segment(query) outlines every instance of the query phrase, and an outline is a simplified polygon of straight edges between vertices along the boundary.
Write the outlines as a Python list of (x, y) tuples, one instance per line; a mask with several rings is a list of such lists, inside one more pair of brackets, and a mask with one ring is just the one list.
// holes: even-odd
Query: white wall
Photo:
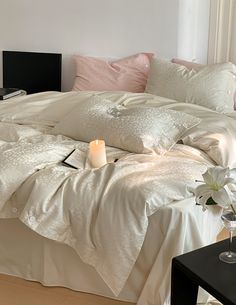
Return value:
[[(176, 57), (184, 57), (189, 60), (195, 58), (200, 62), (205, 62), (207, 54), (207, 42), (208, 22), (207, 17), (209, 13), (208, 0), (89, 0), (42, 0), (38, 1), (32, 0), (0, 0), (0, 50), (19, 50), (26, 51), (59, 52), (63, 54), (63, 76), (62, 80), (63, 90), (70, 90), (73, 82), (74, 73), (73, 62), (70, 56), (76, 53), (85, 54), (93, 56), (118, 58), (142, 51), (153, 52), (157, 55), (167, 58)], [(182, 37), (182, 29), (187, 29), (186, 38)], [(2, 72), (0, 78), (0, 87), (2, 84)], [(2, 69), (2, 64), (0, 59), (0, 72)], [(189, 6), (190, 1), (194, 6)]]

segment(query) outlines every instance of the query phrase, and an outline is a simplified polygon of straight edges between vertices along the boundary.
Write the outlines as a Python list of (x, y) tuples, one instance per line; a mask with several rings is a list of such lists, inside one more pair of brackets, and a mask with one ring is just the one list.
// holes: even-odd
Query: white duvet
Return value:
[[(192, 114), (201, 118), (201, 123), (186, 134), (182, 144), (177, 144), (165, 156), (133, 154), (114, 148), (106, 147), (109, 163), (100, 169), (92, 169), (86, 166), (87, 143), (72, 140), (63, 136), (51, 135), (51, 128), (80, 101), (92, 93), (62, 93), (48, 92), (9, 100), (0, 104), (0, 217), (5, 218), (17, 217), (31, 229), (48, 238), (70, 245), (78, 254), (84, 262), (93, 266), (113, 292), (117, 296), (125, 283), (140, 252), (147, 230), (149, 216), (170, 203), (193, 197), (193, 189), (196, 185), (195, 180), (199, 179), (208, 166), (219, 165), (235, 167), (236, 145), (236, 123), (233, 119), (198, 106), (183, 104), (146, 94), (101, 93), (98, 94), (129, 107), (138, 104), (143, 107), (149, 104), (156, 107), (167, 107)], [(60, 163), (75, 147), (81, 151), (81, 166), (78, 171)], [(112, 162), (116, 158), (120, 159), (116, 163)]]

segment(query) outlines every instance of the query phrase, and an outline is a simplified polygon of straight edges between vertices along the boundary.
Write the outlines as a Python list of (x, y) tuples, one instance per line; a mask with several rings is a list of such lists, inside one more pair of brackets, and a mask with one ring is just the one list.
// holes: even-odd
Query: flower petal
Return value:
[(198, 186), (197, 186), (195, 190), (195, 193), (196, 197), (201, 196), (207, 193), (207, 194), (211, 195), (212, 191), (211, 187), (210, 187), (206, 184), (202, 184)]
[(218, 191), (213, 191), (212, 195), (212, 199), (218, 204), (221, 206), (226, 206), (230, 204), (231, 202), (231, 198), (229, 193), (223, 188)]
[[(212, 184), (216, 184), (220, 186), (224, 186), (225, 184), (226, 175), (227, 177), (229, 174), (229, 168), (224, 168), (220, 166), (216, 166), (208, 169), (208, 174), (207, 178), (209, 181), (209, 176), (211, 176), (212, 186)], [(205, 178), (204, 179), (205, 181)]]
[(196, 198), (196, 202), (201, 205), (204, 206), (205, 206), (207, 201), (211, 196), (211, 195), (206, 193), (205, 195), (200, 196)]
[(213, 185), (214, 183), (213, 177), (212, 176), (209, 172), (208, 170), (203, 174), (202, 174), (204, 181), (207, 185)]

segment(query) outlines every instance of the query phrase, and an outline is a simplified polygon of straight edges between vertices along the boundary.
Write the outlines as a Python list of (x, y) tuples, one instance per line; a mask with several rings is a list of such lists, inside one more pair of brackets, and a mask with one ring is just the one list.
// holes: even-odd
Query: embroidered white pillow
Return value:
[(145, 107), (138, 107), (126, 108), (120, 105), (116, 105), (109, 101), (95, 97), (84, 103), (79, 105), (54, 127), (53, 133), (65, 135), (80, 141), (89, 142), (95, 139), (101, 139), (105, 140), (106, 145), (115, 147), (135, 153), (145, 153), (154, 152), (159, 154), (163, 154), (168, 150), (179, 140), (186, 130), (198, 124), (201, 120), (190, 115), (180, 112), (163, 108)]
[(151, 62), (151, 67), (145, 92), (176, 100), (180, 102), (192, 103), (206, 107), (219, 112), (232, 112), (234, 108), (234, 93), (236, 89), (236, 66), (231, 63), (226, 63), (210, 65), (206, 66), (199, 70), (188, 70), (185, 66), (173, 63), (165, 60), (157, 59), (153, 59)]

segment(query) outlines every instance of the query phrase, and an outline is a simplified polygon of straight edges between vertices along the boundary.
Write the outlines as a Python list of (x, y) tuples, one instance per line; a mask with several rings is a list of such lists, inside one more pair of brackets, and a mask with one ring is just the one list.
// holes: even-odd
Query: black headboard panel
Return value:
[(62, 55), (57, 53), (42, 53), (32, 52), (10, 51), (3, 51), (3, 87), (13, 88), (17, 88), (21, 89), (26, 90), (28, 94), (33, 93), (45, 91), (61, 91), (61, 67)]

